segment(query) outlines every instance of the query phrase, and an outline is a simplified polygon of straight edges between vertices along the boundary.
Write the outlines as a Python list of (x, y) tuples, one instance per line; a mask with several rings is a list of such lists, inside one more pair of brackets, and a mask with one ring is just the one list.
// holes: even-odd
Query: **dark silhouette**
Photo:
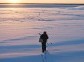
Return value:
[(45, 30), (42, 35), (41, 33), (40, 36), (41, 34), (40, 39), (40, 41), (42, 45), (42, 52), (44, 53), (46, 50), (46, 45), (48, 37), (47, 33), (46, 32)]

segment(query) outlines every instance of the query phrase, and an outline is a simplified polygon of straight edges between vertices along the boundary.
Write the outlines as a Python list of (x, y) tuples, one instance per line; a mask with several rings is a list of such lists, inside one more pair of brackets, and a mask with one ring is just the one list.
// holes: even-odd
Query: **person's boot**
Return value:
[(44, 51), (46, 50), (42, 50), (42, 53), (46, 52)]

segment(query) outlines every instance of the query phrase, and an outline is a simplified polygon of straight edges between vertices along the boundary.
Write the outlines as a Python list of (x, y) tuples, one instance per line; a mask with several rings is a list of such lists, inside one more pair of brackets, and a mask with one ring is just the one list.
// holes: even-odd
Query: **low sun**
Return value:
[(9, 0), (9, 3), (20, 3), (20, 0)]

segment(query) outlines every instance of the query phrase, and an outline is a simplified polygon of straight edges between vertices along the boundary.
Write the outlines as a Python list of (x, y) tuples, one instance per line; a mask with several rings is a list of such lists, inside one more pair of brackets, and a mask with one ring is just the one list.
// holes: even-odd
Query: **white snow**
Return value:
[[(74, 10), (70, 8), (0, 8), (0, 62), (44, 62), (42, 61), (47, 62), (84, 62), (84, 11), (80, 9), (84, 9), (84, 7), (82, 6), (78, 6), (73, 8), (77, 10)], [(44, 61), (42, 56), (43, 54), (41, 51), (41, 45), (38, 41), (39, 37), (39, 33), (41, 33), (46, 30), (49, 36), (48, 42), (47, 45), (46, 59), (44, 54), (44, 59)]]

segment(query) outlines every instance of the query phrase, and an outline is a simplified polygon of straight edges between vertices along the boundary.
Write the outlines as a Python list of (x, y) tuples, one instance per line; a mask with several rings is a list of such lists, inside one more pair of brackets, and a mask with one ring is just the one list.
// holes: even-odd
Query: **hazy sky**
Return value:
[(0, 3), (84, 3), (84, 0), (0, 0)]

